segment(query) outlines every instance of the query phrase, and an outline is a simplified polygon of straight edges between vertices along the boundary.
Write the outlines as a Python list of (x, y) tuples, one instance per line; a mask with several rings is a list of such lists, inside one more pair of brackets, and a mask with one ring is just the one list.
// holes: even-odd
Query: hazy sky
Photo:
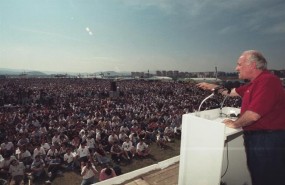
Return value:
[(186, 72), (211, 71), (217, 66), (219, 71), (234, 71), (237, 59), (243, 50), (256, 49), (262, 52), (269, 62), (269, 69), (285, 69), (285, 0), (279, 0), (0, 0), (0, 68), (27, 69), (47, 71), (82, 72), (97, 72), (110, 70), (119, 72), (126, 71), (169, 70), (177, 70)]

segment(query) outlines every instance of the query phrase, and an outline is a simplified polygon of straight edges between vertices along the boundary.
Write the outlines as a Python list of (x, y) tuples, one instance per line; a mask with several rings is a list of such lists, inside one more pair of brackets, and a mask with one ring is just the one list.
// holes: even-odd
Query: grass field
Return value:
[[(120, 165), (123, 174), (126, 173), (151, 165), (170, 158), (179, 155), (180, 151), (180, 140), (176, 138), (173, 142), (169, 143), (167, 143), (167, 148), (163, 149), (159, 148), (156, 144), (157, 143), (153, 143), (149, 146), (151, 150), (151, 154), (150, 156), (143, 159), (140, 159), (136, 158), (129, 162), (130, 163), (124, 162), (123, 161)], [(80, 175), (78, 170), (78, 172), (64, 172), (62, 176), (56, 178), (52, 183), (54, 185), (80, 185), (82, 179)], [(99, 171), (101, 170), (101, 166), (97, 165), (95, 165), (97, 170)], [(96, 176), (98, 179), (98, 174)]]

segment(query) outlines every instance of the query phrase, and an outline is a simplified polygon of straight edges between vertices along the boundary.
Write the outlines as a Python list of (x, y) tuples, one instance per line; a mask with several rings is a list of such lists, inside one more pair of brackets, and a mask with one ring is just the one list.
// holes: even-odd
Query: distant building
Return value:
[(156, 76), (162, 76), (162, 72), (160, 71), (156, 71)]
[(222, 82), (222, 80), (221, 79), (211, 78), (186, 78), (182, 81), (194, 81), (198, 83), (199, 82), (210, 82), (208, 83), (215, 82)]
[(175, 77), (179, 77), (179, 71), (175, 70), (174, 72), (173, 70), (173, 76)]
[[(181, 72), (177, 70), (168, 70), (170, 71), (162, 70), (158, 70), (154, 73), (156, 74), (152, 74), (141, 72), (132, 72), (131, 75), (134, 78), (149, 78), (153, 76), (155, 76), (160, 77), (158, 76), (165, 77), (170, 77), (175, 80), (179, 79), (188, 78), (213, 78), (213, 79), (217, 78), (225, 80), (233, 79), (237, 79), (238, 77), (238, 73), (236, 72), (211, 71), (201, 72)], [(285, 70), (270, 70), (271, 72), (281, 78), (285, 78)]]
[(0, 75), (0, 79), (6, 79), (7, 78), (6, 75)]
[(134, 78), (144, 78), (145, 77), (145, 73), (143, 72), (131, 72), (131, 76)]
[(167, 72), (166, 76), (171, 77), (173, 77), (173, 71), (167, 71)]
[(164, 76), (154, 76), (149, 78), (146, 80), (159, 81), (170, 81), (174, 80), (170, 77)]

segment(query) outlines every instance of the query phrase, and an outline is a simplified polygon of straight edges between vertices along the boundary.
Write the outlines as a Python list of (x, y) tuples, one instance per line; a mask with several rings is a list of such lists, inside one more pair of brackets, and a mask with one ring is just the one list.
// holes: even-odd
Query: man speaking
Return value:
[[(267, 61), (260, 52), (254, 50), (250, 50), (242, 53), (237, 62), (236, 70), (238, 73), (240, 79), (246, 79), (250, 81), (249, 83), (237, 88), (234, 88), (230, 91), (219, 90), (220, 94), (231, 96), (238, 96), (242, 97), (241, 116), (235, 121), (228, 119), (224, 120), (225, 125), (232, 128), (238, 128), (242, 127), (244, 131), (244, 143), (246, 151), (247, 163), (251, 176), (253, 185), (285, 185), (285, 92), (280, 79), (276, 76), (270, 73), (267, 69)], [(206, 83), (200, 83), (196, 86), (208, 90), (213, 90), (218, 87), (218, 85)]]

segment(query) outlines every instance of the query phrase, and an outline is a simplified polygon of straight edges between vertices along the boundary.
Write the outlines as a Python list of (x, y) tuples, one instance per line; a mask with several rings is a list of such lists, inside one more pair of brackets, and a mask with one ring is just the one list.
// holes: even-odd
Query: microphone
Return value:
[(195, 115), (198, 117), (200, 117), (200, 110), (202, 106), (203, 103), (208, 99), (219, 93), (219, 90), (223, 88), (222, 86), (217, 86), (216, 88), (212, 89), (212, 93), (204, 99), (203, 99), (198, 108), (198, 110)]
[[(202, 101), (199, 106), (197, 113), (196, 111), (196, 116), (200, 117), (200, 110), (203, 103), (208, 99), (219, 93), (219, 90), (224, 89), (226, 89), (228, 92), (229, 95), (231, 91), (233, 88), (236, 88), (240, 86), (241, 85), (239, 81), (227, 81), (225, 82), (221, 85), (218, 86), (212, 90), (212, 94), (211, 94), (204, 99)], [(221, 104), (220, 109), (220, 115), (222, 115), (222, 111), (223, 105), (227, 97), (228, 96), (226, 96)]]
[(241, 86), (241, 85), (240, 81), (234, 81), (233, 83), (233, 87), (236, 88)]
[(233, 85), (231, 81), (227, 81), (225, 82), (224, 82), (220, 85), (216, 87), (213, 89), (212, 90), (213, 94), (218, 94), (221, 92), (219, 92), (222, 88), (223, 92), (224, 90), (228, 90), (228, 94), (229, 94), (231, 90)]
[(229, 95), (233, 87), (233, 82), (231, 81), (227, 81), (224, 85), (225, 89), (229, 90), (228, 91), (228, 93)]
[[(211, 94), (204, 99), (202, 101), (199, 106), (197, 113), (196, 111), (196, 116), (200, 117), (200, 110), (202, 106), (203, 103), (208, 99), (219, 93), (220, 88), (221, 89), (225, 89), (225, 84), (222, 84), (222, 85), (215, 87), (217, 88), (212, 89), (212, 94)], [(230, 86), (232, 85), (228, 85), (226, 86)]]
[[(241, 85), (239, 81), (232, 81), (234, 82), (230, 81), (228, 81), (224, 83), (224, 88), (228, 90), (228, 94), (230, 94), (231, 90), (234, 88), (236, 88), (240, 86)], [(223, 115), (222, 109), (226, 100), (228, 96), (225, 96), (221, 104), (220, 105), (220, 117), (224, 116)]]
[(222, 111), (222, 109), (224, 105), (224, 103), (228, 96), (225, 96), (221, 104), (220, 105), (220, 116), (221, 118), (224, 114)]
[(208, 99), (215, 95), (215, 89), (214, 92), (208, 96), (203, 100), (202, 101), (200, 105), (199, 104), (198, 112), (196, 112), (196, 116), (199, 117), (200, 117), (200, 110), (203, 103)]
[(215, 88), (214, 92), (216, 90), (218, 93), (218, 90), (222, 89), (226, 89), (228, 92), (229, 95), (231, 91), (233, 88), (236, 88), (240, 86), (241, 85), (239, 81), (226, 81), (220, 86), (216, 87), (218, 88)]

